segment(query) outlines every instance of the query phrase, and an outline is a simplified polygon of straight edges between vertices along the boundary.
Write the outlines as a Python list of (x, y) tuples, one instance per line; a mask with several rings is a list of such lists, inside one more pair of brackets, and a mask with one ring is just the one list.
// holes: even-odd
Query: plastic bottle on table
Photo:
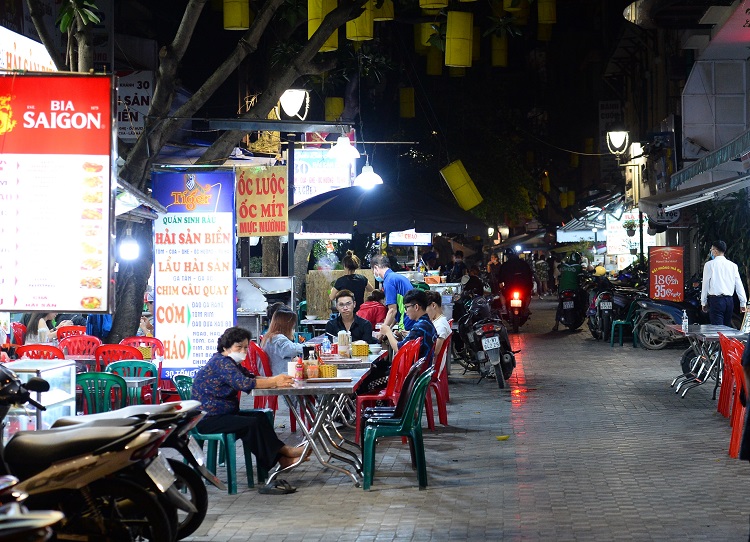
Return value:
[(331, 343), (328, 337), (329, 336), (325, 336), (322, 343), (322, 347), (321, 349), (323, 354), (330, 354), (331, 350)]
[(305, 367), (301, 358), (297, 356), (296, 360), (295, 371), (295, 380), (304, 380), (305, 376)]
[(682, 317), (682, 321), (681, 325), (683, 334), (688, 332), (688, 330), (689, 323), (688, 316), (685, 309), (683, 310)]

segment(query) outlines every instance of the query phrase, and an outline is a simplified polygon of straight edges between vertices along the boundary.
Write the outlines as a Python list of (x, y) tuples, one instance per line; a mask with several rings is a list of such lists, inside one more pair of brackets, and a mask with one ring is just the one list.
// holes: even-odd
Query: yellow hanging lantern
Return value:
[(576, 153), (571, 153), (570, 158), (570, 167), (573, 168), (577, 168), (579, 165), (579, 155)]
[(460, 67), (449, 67), (449, 77), (464, 77), (466, 74), (466, 68)]
[(530, 8), (528, 0), (522, 0), (520, 5), (520, 9), (514, 13), (514, 23), (519, 26), (525, 26), (528, 24), (530, 13)]
[(415, 118), (415, 110), (414, 87), (403, 87), (399, 89), (399, 102), (400, 118)]
[(550, 42), (552, 35), (552, 31), (553, 25), (549, 24), (541, 24), (541, 23), (537, 25), (537, 40), (543, 42)]
[(429, 23), (419, 23), (414, 26), (414, 44), (415, 52), (419, 55), (428, 55), (429, 46), (426, 41), (423, 37), (425, 31), (422, 27), (426, 26), (429, 28)]
[[(328, 13), (337, 7), (337, 0), (308, 0), (308, 40), (313, 36)], [(335, 51), (338, 47), (338, 30), (335, 30), (321, 47), (319, 52), (326, 52)]]
[(465, 210), (469, 210), (483, 201), (482, 197), (479, 193), (475, 185), (460, 160), (456, 160), (440, 170), (440, 172), (461, 208)]
[(419, 7), (425, 9), (441, 9), (447, 7), (449, 3), (449, 0), (419, 0)]
[(546, 193), (550, 193), (551, 185), (549, 176), (547, 172), (545, 172), (545, 173), (541, 180), (541, 186), (542, 192)]
[(494, 67), (508, 67), (508, 39), (507, 34), (503, 33), (501, 36), (491, 35), (491, 65)]
[(542, 194), (538, 194), (537, 197), (537, 205), (540, 211), (546, 208), (546, 197)]
[(575, 202), (575, 192), (571, 190), (567, 192), (567, 203), (570, 207), (574, 206)]
[(472, 30), (472, 63), (476, 62), (480, 60), (481, 40), (481, 30), (479, 26), (474, 26)]
[(325, 121), (335, 121), (339, 120), (343, 112), (344, 108), (344, 99), (341, 97), (326, 97), (324, 106), (325, 108)]
[(426, 60), (427, 60), (426, 71), (427, 75), (439, 76), (442, 74), (443, 60), (443, 56), (442, 52), (435, 47), (429, 47)]
[(568, 205), (567, 200), (567, 192), (561, 192), (559, 197), (560, 201), (560, 207), (563, 209), (567, 208)]
[(471, 67), (471, 60), (473, 25), (473, 13), (467, 12), (449, 11), (447, 15), (446, 40), (445, 47), (445, 65), (452, 67)]
[(250, 26), (250, 11), (249, 0), (223, 0), (223, 24), (225, 30), (247, 30)]
[(364, 6), (364, 12), (358, 18), (346, 22), (346, 38), (351, 41), (363, 41), (372, 40), (374, 36), (373, 13), (373, 0), (369, 0)]
[(537, 0), (538, 22), (540, 24), (552, 24), (556, 23), (556, 0)]
[(592, 154), (594, 151), (594, 138), (586, 138), (584, 141), (584, 152), (587, 154)]
[(373, 15), (373, 21), (387, 21), (394, 20), (395, 16), (394, 5), (393, 0), (383, 0), (382, 4), (379, 8), (374, 6)]

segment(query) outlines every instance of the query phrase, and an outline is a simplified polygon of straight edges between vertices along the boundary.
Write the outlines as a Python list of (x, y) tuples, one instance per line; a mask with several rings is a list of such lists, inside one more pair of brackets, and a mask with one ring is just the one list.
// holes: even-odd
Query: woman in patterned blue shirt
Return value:
[(225, 331), (218, 341), (217, 351), (195, 376), (192, 391), (192, 398), (201, 402), (206, 415), (198, 424), (196, 428), (200, 433), (234, 433), (255, 456), (259, 465), (269, 471), (277, 462), (283, 468), (293, 464), (302, 454), (303, 449), (287, 446), (279, 439), (265, 414), (258, 411), (240, 411), (238, 391), (250, 392), (254, 388), (284, 388), (293, 386), (293, 378), (285, 373), (269, 377), (256, 377), (241, 365), (247, 354), (250, 332), (243, 328), (231, 327)]

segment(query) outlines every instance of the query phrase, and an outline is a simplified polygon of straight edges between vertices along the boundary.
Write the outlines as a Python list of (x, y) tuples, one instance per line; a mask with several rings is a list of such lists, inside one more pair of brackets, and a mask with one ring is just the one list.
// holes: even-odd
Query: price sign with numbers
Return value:
[(679, 302), (684, 300), (684, 247), (671, 247), (651, 246), (649, 250), (649, 295), (652, 299)]

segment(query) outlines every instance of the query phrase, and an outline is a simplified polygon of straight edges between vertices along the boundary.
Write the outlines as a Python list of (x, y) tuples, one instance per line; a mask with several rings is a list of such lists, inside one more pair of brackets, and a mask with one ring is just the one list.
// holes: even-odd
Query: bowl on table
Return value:
[(378, 344), (370, 344), (369, 346), (369, 350), (371, 354), (380, 354), (382, 350), (382, 346)]
[(318, 318), (318, 316), (313, 314), (306, 314), (306, 316), (305, 318), (309, 320), (317, 320)]

